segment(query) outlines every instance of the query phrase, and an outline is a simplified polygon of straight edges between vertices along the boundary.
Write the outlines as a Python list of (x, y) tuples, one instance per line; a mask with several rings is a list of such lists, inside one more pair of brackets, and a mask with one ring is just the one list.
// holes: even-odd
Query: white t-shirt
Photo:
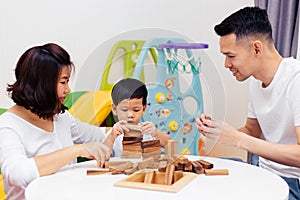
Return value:
[[(30, 182), (40, 176), (33, 156), (46, 154), (60, 149), (66, 147), (74, 145), (76, 143), (84, 143), (94, 141), (103, 141), (105, 138), (105, 127), (101, 127), (92, 126), (86, 123), (80, 122), (77, 118), (72, 117), (70, 113), (66, 111), (65, 113), (54, 116), (54, 128), (53, 132), (48, 132), (37, 127), (26, 121), (13, 113), (6, 112), (0, 116), (0, 164), (5, 188), (5, 192), (8, 200), (15, 199), (17, 200), (24, 199), (24, 193), (25, 189)], [(71, 164), (77, 161), (75, 160), (69, 164)]]
[[(116, 157), (121, 156), (123, 149), (122, 151), (123, 147), (122, 149), (123, 145), (122, 144), (123, 139), (123, 135), (124, 134), (120, 135), (115, 139), (115, 142), (114, 142), (111, 156), (114, 157)], [(143, 137), (143, 141), (151, 140), (155, 140), (156, 138), (153, 137), (149, 134), (144, 134)], [(107, 133), (107, 137), (110, 133), (111, 134), (112, 129), (110, 129)]]
[[(300, 61), (292, 58), (284, 58), (281, 63), (270, 85), (266, 88), (262, 88), (262, 82), (253, 78), (250, 81), (250, 102), (249, 106), (248, 117), (257, 119), (260, 125), (265, 140), (273, 143), (284, 144), (297, 144), (297, 139), (295, 129), (296, 126), (300, 126)], [(260, 156), (259, 163), (260, 166), (271, 171), (280, 176), (295, 178), (300, 178), (300, 168), (292, 167), (280, 164), (261, 157)]]

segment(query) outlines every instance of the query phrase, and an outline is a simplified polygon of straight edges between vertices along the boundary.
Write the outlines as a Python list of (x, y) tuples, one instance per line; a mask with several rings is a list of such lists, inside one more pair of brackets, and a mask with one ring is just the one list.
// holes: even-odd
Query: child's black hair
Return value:
[(148, 92), (145, 84), (142, 82), (136, 79), (130, 78), (125, 78), (127, 79), (123, 79), (116, 83), (112, 89), (112, 90), (111, 94), (114, 105), (116, 105), (117, 106), (122, 100), (127, 99), (138, 99), (142, 98), (142, 102), (144, 106), (145, 105), (147, 104), (147, 98)]

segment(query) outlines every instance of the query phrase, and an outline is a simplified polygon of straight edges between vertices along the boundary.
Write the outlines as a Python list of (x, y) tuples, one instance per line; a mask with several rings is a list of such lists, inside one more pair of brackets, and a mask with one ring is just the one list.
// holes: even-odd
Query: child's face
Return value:
[(121, 101), (117, 106), (113, 105), (112, 112), (113, 110), (113, 114), (117, 116), (119, 121), (122, 120), (124, 120), (131, 124), (137, 125), (140, 121), (146, 110), (146, 106), (143, 105), (142, 101), (143, 99), (141, 98), (139, 99), (126, 99)]

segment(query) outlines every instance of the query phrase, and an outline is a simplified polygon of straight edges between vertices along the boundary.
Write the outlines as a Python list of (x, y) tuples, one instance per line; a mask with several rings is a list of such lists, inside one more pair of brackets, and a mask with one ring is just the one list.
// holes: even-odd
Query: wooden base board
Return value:
[[(181, 178), (176, 182), (171, 185), (166, 185), (159, 183), (160, 184), (152, 183), (144, 183), (145, 177), (147, 172), (143, 171), (139, 172), (137, 172), (120, 181), (115, 183), (114, 186), (121, 187), (125, 187), (139, 189), (152, 190), (166, 192), (172, 192), (174, 193), (178, 191), (190, 182), (195, 178), (198, 176), (194, 173), (185, 172), (183, 173), (183, 177)], [(159, 175), (160, 172), (155, 171), (154, 173), (158, 175)]]

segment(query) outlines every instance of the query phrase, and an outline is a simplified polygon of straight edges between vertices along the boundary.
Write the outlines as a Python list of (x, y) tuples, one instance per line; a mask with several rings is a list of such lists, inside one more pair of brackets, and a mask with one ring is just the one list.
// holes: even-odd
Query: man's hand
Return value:
[(218, 143), (222, 144), (226, 144), (236, 146), (238, 146), (240, 141), (240, 137), (242, 134), (238, 130), (226, 123), (222, 121), (215, 119), (214, 119), (209, 116), (205, 114), (201, 114), (197, 119), (196, 117), (196, 126), (199, 131), (205, 136), (211, 139), (217, 140)]

